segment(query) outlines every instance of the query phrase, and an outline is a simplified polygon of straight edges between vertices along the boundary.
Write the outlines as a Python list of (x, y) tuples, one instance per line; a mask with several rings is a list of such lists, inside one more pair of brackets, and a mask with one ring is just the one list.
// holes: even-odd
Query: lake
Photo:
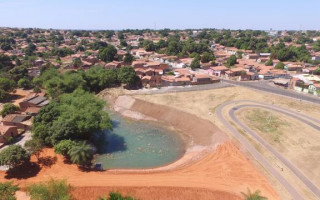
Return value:
[(94, 162), (102, 164), (104, 169), (133, 169), (152, 168), (167, 165), (181, 158), (185, 152), (184, 143), (179, 134), (160, 125), (156, 122), (137, 121), (124, 118), (119, 114), (113, 112), (109, 112), (111, 118), (113, 122), (113, 131), (103, 131), (104, 136), (97, 139), (96, 141), (99, 153), (95, 157)]

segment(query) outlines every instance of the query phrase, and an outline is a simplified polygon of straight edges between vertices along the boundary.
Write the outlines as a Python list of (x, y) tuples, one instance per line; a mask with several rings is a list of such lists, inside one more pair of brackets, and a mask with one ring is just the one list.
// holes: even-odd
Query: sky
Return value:
[(0, 0), (0, 27), (7, 27), (46, 28), (61, 29), (77, 29), (100, 30), (113, 29), (111, 30), (130, 29), (142, 29), (146, 28), (155, 29), (159, 29), (168, 28), (172, 29), (203, 28), (233, 29), (286, 30), (320, 30), (320, 0), (209, 0), (91, 0), (89, 1), (81, 0)]

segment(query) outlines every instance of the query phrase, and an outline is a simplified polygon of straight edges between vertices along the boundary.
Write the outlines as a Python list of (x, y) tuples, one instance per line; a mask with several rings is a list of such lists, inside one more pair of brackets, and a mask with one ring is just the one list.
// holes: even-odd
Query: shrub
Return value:
[(2, 109), (0, 113), (2, 116), (3, 117), (7, 116), (5, 115), (16, 113), (14, 112), (19, 111), (19, 107), (18, 107), (11, 103), (8, 103), (4, 104)]
[(0, 183), (0, 192), (1, 196), (0, 199), (3, 200), (13, 200), (17, 199), (15, 197), (15, 192), (19, 190), (19, 187), (17, 185), (13, 185), (13, 182), (6, 182), (4, 183)]
[(101, 197), (97, 200), (135, 200), (135, 198), (128, 196), (123, 196), (119, 193), (115, 192), (111, 192), (110, 194), (109, 192), (109, 197)]
[(55, 153), (60, 154), (64, 156), (68, 156), (68, 153), (76, 144), (77, 143), (71, 140), (63, 140), (61, 141), (57, 144), (54, 147)]
[(70, 192), (71, 190), (71, 186), (64, 180), (53, 180), (53, 179), (49, 181), (44, 183), (34, 184), (27, 187), (27, 191), (29, 194), (31, 198), (31, 200), (70, 200), (71, 198)]

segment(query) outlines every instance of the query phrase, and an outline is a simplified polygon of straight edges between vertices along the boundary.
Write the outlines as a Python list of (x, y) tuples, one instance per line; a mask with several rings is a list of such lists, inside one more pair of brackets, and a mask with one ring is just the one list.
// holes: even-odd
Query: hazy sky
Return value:
[(19, 27), (73, 29), (98, 29), (155, 28), (159, 29), (164, 28), (176, 28), (180, 29), (191, 28), (219, 28), (242, 29), (308, 29), (320, 29), (320, 0), (209, 0), (91, 0), (89, 1), (81, 0), (0, 0), (0, 26), (5, 27)]

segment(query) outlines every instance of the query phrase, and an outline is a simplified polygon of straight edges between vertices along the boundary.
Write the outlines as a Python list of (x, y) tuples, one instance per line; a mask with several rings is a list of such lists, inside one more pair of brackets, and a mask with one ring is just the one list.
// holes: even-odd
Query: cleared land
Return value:
[[(320, 185), (320, 160), (318, 159), (320, 156), (320, 132), (304, 124), (299, 121), (275, 112), (273, 113), (258, 109), (239, 110), (238, 115), (242, 121), (254, 130), (271, 144), (280, 152), (300, 169), (301, 169), (304, 174), (312, 180), (315, 184)], [(270, 115), (274, 117), (269, 123), (268, 119)], [(256, 120), (250, 120), (252, 116), (257, 116)], [(267, 124), (270, 124), (271, 129), (268, 129)], [(267, 112), (267, 115), (263, 115)]]
[[(200, 118), (207, 119), (217, 125), (223, 130), (224, 126), (220, 122), (215, 115), (215, 111), (218, 106), (224, 102), (240, 100), (251, 100), (263, 103), (273, 104), (277, 106), (295, 111), (297, 111), (315, 118), (319, 118), (320, 107), (316, 105), (297, 100), (274, 95), (267, 93), (259, 92), (240, 87), (234, 87), (230, 88), (226, 88), (213, 90), (182, 93), (176, 93), (153, 95), (136, 95), (135, 98), (142, 99), (151, 102), (165, 105), (197, 115)], [(312, 180), (319, 180), (317, 172), (308, 170), (319, 164), (313, 156), (310, 160), (310, 155), (316, 155), (308, 153), (303, 154), (308, 159), (308, 168), (305, 163), (297, 157), (291, 156), (296, 161), (290, 160), (295, 163), (302, 163), (296, 166), (304, 172), (309, 171), (310, 172), (304, 173)], [(306, 151), (301, 149), (305, 148), (306, 143), (302, 143), (308, 135), (304, 135), (301, 137), (294, 139), (290, 137), (280, 135), (280, 139), (287, 140), (286, 148), (294, 155)], [(258, 145), (254, 144), (259, 151), (272, 163), (276, 166), (279, 166), (278, 162), (267, 152)], [(282, 198), (283, 199), (287, 199), (288, 195), (284, 189), (274, 181), (272, 177), (268, 176), (270, 180), (273, 180), (274, 184)], [(320, 143), (319, 139), (310, 138), (313, 142), (309, 149), (315, 149)], [(296, 181), (296, 177), (289, 173), (285, 173), (286, 178), (297, 184), (300, 187), (298, 182)], [(297, 125), (293, 127), (296, 131), (303, 130), (305, 125), (299, 126), (299, 122), (295, 124)], [(279, 151), (282, 152), (286, 151), (285, 148), (279, 147)], [(315, 131), (312, 132), (313, 137), (317, 137)], [(286, 129), (287, 135), (292, 132)], [(226, 112), (224, 116), (228, 116)], [(306, 129), (310, 130), (310, 126)]]
[(279, 143), (281, 142), (279, 141), (284, 139), (280, 137), (283, 135), (285, 127), (290, 126), (284, 119), (287, 117), (283, 116), (279, 116), (279, 115), (269, 111), (261, 109), (247, 109), (240, 112), (241, 118), (245, 120), (246, 124), (263, 134), (265, 139), (270, 143)]

